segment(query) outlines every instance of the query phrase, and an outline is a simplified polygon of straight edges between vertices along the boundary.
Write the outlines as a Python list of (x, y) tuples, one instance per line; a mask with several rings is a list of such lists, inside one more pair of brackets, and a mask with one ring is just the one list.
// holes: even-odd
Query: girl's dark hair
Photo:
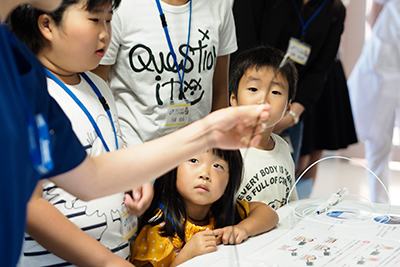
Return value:
[[(238, 87), (240, 80), (246, 72), (248, 70), (254, 68), (257, 70), (263, 67), (271, 68), (275, 73), (278, 68), (281, 62), (285, 55), (282, 51), (272, 47), (268, 46), (261, 46), (244, 51), (237, 56), (232, 65), (230, 72), (230, 79), (229, 86), (230, 92), (234, 94), (237, 98), (238, 91)], [(281, 68), (280, 73), (288, 82), (289, 86), (289, 92), (288, 101), (293, 100), (296, 92), (298, 75), (297, 70), (293, 62), (290, 60)]]
[[(45, 40), (38, 27), (38, 19), (41, 14), (49, 14), (58, 26), (61, 24), (65, 10), (71, 5), (79, 3), (84, 0), (63, 0), (61, 6), (56, 10), (52, 12), (46, 12), (25, 4), (18, 6), (9, 16), (7, 20), (7, 26), (19, 39), (23, 41), (34, 54), (38, 54), (45, 44)], [(85, 9), (90, 12), (96, 8), (111, 5), (114, 11), (120, 4), (121, 0), (86, 0), (86, 1)]]
[[(177, 179), (177, 167), (175, 169), (157, 179), (154, 184), (154, 197), (149, 208), (140, 218), (138, 232), (147, 224), (154, 226), (164, 222), (165, 223), (160, 232), (163, 237), (174, 237), (176, 232), (181, 240), (185, 242), (185, 233), (184, 229), (187, 218), (186, 212), (184, 208), (183, 200), (177, 189), (176, 183)], [(213, 149), (212, 153), (220, 157), (228, 163), (229, 167), (229, 181), (222, 197), (212, 204), (211, 211), (214, 218), (215, 228), (221, 228), (230, 225), (234, 225), (241, 221), (241, 219), (236, 204), (236, 194), (242, 180), (243, 162), (241, 154), (239, 150), (229, 150)], [(159, 202), (163, 207), (163, 215), (154, 219), (160, 208)]]

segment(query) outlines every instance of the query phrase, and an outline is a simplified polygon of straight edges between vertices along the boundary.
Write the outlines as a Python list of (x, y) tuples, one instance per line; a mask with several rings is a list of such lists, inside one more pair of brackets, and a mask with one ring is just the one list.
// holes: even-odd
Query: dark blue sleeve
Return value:
[(66, 172), (78, 166), (86, 158), (86, 153), (72, 130), (70, 122), (56, 103), (47, 92), (46, 79), (44, 75), (43, 67), (33, 54), (19, 41), (8, 38), (8, 31), (0, 24), (0, 153), (0, 198), (1, 202), (0, 209), (0, 266), (16, 266), (20, 255), (26, 220), (26, 205), (40, 177), (39, 173), (34, 169), (29, 151), (29, 144), (27, 115), (29, 110), (32, 115), (40, 113), (45, 117), (49, 125), (51, 133), (52, 148), (55, 167), (48, 177)]
[(72, 129), (71, 123), (67, 117), (54, 99), (49, 96), (48, 103), (49, 101), (49, 109), (47, 115), (49, 127), (51, 135), (52, 149), (54, 165), (54, 170), (43, 178), (46, 178), (67, 172), (81, 164), (86, 157), (87, 154)]
[[(23, 64), (19, 64), (22, 85), (25, 95), (34, 114), (41, 113), (46, 118), (49, 128), (54, 168), (50, 173), (46, 174), (43, 178), (47, 178), (64, 173), (78, 166), (84, 160), (87, 155), (80, 142), (73, 131), (69, 120), (57, 103), (49, 94), (47, 90), (47, 83), (44, 68), (40, 62), (36, 58), (23, 44), (16, 40), (22, 55), (19, 59)], [(18, 59), (18, 52), (16, 56)]]

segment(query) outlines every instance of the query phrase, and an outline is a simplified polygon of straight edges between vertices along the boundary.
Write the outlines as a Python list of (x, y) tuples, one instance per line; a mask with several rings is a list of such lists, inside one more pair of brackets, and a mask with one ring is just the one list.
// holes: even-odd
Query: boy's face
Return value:
[(271, 81), (274, 75), (274, 71), (272, 68), (262, 67), (257, 70), (254, 68), (248, 69), (239, 81), (237, 97), (231, 93), (230, 102), (232, 106), (250, 105), (267, 103), (270, 104), (270, 116), (267, 121), (267, 127), (274, 127), (282, 118), (285, 115), (290, 111), (289, 94), (289, 85), (287, 80), (280, 74), (277, 75), (272, 84), (271, 88), (268, 88)]

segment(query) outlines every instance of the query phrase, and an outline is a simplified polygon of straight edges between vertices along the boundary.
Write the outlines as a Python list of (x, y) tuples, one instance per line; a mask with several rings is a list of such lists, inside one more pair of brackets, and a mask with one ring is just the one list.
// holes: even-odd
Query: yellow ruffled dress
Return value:
[[(146, 225), (142, 229), (133, 245), (132, 250), (131, 261), (135, 266), (140, 267), (150, 262), (154, 267), (168, 267), (181, 249), (183, 244), (182, 240), (175, 234), (175, 238), (165, 237), (161, 236), (159, 232), (164, 223), (154, 226)], [(214, 230), (214, 218), (210, 211), (210, 220), (208, 225), (200, 226), (191, 223), (187, 221), (186, 223), (185, 234), (186, 242), (188, 242), (193, 235), (208, 228), (209, 229)], [(249, 212), (249, 207), (248, 202), (238, 200), (245, 209), (247, 215)], [(243, 220), (245, 214), (241, 208), (239, 208), (239, 213)]]

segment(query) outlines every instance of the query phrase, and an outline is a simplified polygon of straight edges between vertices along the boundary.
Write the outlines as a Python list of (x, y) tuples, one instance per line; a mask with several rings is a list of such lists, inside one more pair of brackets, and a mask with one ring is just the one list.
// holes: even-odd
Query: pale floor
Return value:
[[(343, 159), (331, 158), (322, 161), (316, 165), (318, 166), (317, 178), (315, 182), (311, 196), (311, 198), (317, 198), (327, 196), (337, 192), (340, 188), (347, 187), (350, 194), (359, 195), (369, 199), (369, 190), (365, 175), (365, 168), (356, 163)], [(399, 162), (390, 162), (391, 172), (391, 180), (389, 188), (389, 192), (391, 199), (392, 205), (400, 205), (400, 173)], [(359, 158), (350, 158), (364, 165), (366, 164), (365, 159)], [(324, 157), (329, 157), (333, 155), (324, 155)]]

